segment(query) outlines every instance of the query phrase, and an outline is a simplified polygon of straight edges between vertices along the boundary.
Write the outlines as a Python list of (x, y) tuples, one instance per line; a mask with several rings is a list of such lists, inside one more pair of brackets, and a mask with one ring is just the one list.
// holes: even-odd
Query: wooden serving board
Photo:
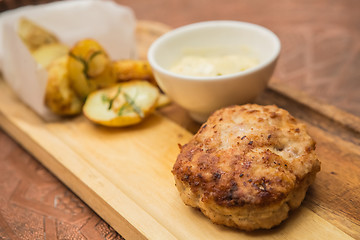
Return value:
[[(317, 142), (317, 151), (322, 164), (322, 169), (301, 207), (292, 213), (288, 219), (278, 227), (271, 230), (262, 230), (249, 233), (213, 224), (198, 211), (184, 205), (175, 187), (171, 169), (179, 151), (178, 143), (183, 144), (188, 141), (199, 126), (189, 119), (185, 111), (173, 104), (154, 114), (140, 125), (126, 128), (108, 128), (94, 125), (82, 116), (50, 123), (44, 121), (18, 99), (4, 81), (0, 79), (0, 126), (14, 138), (71, 189), (98, 214), (126, 239), (355, 239), (360, 239), (360, 119), (333, 107), (316, 102), (298, 92), (276, 85), (271, 85), (256, 101), (261, 104), (276, 104), (288, 110), (296, 117), (307, 124), (309, 132)], [(137, 35), (140, 56), (144, 59), (147, 47), (157, 37), (169, 29), (161, 24), (150, 22), (139, 22)]]

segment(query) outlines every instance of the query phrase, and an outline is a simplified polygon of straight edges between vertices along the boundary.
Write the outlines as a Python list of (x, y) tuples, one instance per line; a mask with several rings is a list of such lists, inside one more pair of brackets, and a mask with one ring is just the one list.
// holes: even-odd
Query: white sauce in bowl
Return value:
[(235, 54), (227, 54), (229, 55), (213, 56), (187, 55), (182, 56), (179, 61), (170, 68), (169, 70), (175, 73), (188, 76), (205, 77), (209, 77), (226, 75), (244, 71), (248, 69), (256, 66), (259, 64), (259, 60), (252, 56), (241, 55)]

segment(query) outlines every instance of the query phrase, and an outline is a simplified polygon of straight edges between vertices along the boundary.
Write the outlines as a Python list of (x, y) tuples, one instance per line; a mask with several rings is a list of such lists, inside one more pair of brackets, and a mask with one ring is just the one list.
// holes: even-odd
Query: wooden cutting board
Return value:
[[(133, 127), (113, 129), (94, 125), (82, 116), (50, 123), (44, 121), (18, 99), (4, 81), (0, 79), (0, 126), (22, 145), (126, 239), (354, 239), (360, 239), (360, 120), (355, 116), (345, 113), (334, 107), (316, 102), (298, 92), (276, 85), (271, 85), (256, 101), (261, 104), (276, 104), (288, 110), (296, 117), (307, 124), (309, 132), (317, 142), (317, 151), (322, 164), (322, 169), (301, 207), (290, 215), (289, 219), (276, 228), (248, 233), (230, 228), (214, 225), (198, 211), (184, 205), (175, 187), (171, 169), (179, 151), (178, 143), (183, 144), (191, 138), (192, 134), (185, 127), (193, 132), (200, 126), (191, 121), (183, 110), (174, 104), (153, 115), (143, 123)], [(139, 56), (145, 58), (147, 48), (155, 38), (169, 29), (165, 25), (152, 22), (139, 22), (137, 33)]]

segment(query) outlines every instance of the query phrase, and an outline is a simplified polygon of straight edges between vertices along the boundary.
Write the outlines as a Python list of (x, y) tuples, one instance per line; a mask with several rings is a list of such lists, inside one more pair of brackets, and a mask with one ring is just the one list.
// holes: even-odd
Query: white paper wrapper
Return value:
[(132, 10), (126, 7), (122, 6), (110, 1), (90, 0), (74, 0), (70, 1), (61, 1), (43, 5), (23, 7), (2, 13), (0, 17), (0, 67), (5, 79), (21, 99), (44, 119), (49, 120), (56, 119), (56, 116), (50, 112), (44, 104), (44, 97), (47, 80), (47, 72), (43, 67), (37, 64), (26, 47), (18, 36), (17, 31), (18, 21), (20, 17), (25, 17), (53, 33), (64, 43), (71, 47), (77, 42), (85, 38), (91, 38), (97, 40), (104, 48), (108, 53), (112, 60), (116, 60), (135, 57), (135, 38), (134, 34), (136, 21)]

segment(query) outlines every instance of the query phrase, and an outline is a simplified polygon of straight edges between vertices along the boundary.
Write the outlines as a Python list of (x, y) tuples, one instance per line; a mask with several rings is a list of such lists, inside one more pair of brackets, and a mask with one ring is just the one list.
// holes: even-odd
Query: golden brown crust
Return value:
[[(194, 201), (193, 207), (198, 207), (213, 220), (218, 218), (209, 216), (213, 214), (220, 214), (227, 209), (231, 209), (236, 212), (245, 209), (272, 209), (273, 213), (277, 209), (282, 211), (280, 221), (286, 218), (288, 210), (294, 205), (301, 204), (291, 204), (291, 194), (301, 188), (300, 195), (304, 196), (307, 188), (312, 183), (306, 180), (309, 175), (315, 175), (320, 169), (320, 164), (315, 154), (315, 143), (307, 133), (304, 125), (300, 123), (286, 111), (275, 106), (261, 106), (253, 104), (229, 107), (217, 111), (202, 126), (198, 132), (189, 143), (183, 146), (172, 171), (175, 177), (180, 192), (187, 190), (191, 197), (200, 199)], [(216, 222), (232, 226), (237, 224), (227, 222), (223, 219)], [(212, 206), (212, 210), (206, 210), (207, 205)], [(183, 200), (189, 197), (182, 195)], [(285, 209), (285, 203), (290, 206)], [(239, 227), (247, 229), (251, 228)]]

